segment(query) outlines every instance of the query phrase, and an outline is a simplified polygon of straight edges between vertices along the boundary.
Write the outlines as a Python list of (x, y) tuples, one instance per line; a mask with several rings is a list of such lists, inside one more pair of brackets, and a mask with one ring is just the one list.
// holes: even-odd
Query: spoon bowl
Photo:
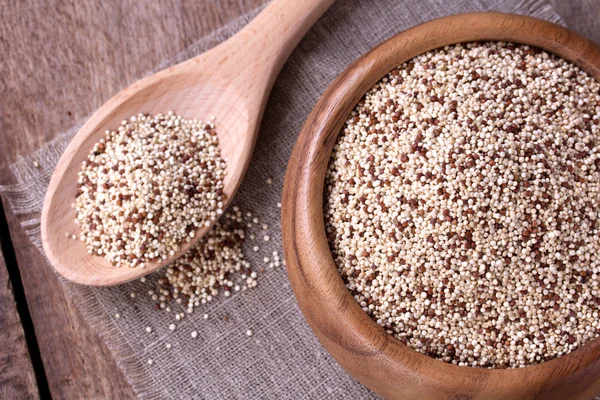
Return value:
[(144, 268), (113, 267), (104, 257), (89, 254), (84, 243), (67, 237), (73, 234), (79, 237), (79, 227), (75, 224), (76, 212), (72, 205), (76, 196), (78, 176), (82, 164), (96, 143), (105, 136), (105, 130), (115, 130), (123, 120), (140, 113), (156, 114), (171, 111), (187, 119), (207, 120), (214, 118), (222, 158), (226, 159), (226, 175), (224, 181), (224, 208), (228, 206), (240, 185), (249, 164), (267, 99), (276, 77), (288, 56), (300, 39), (335, 0), (310, 0), (299, 2), (292, 0), (275, 0), (247, 26), (232, 38), (211, 50), (191, 59), (140, 80), (116, 95), (95, 112), (75, 136), (63, 154), (52, 176), (42, 211), (41, 230), (45, 253), (56, 270), (72, 282), (97, 286), (107, 286), (123, 283), (145, 275), (167, 264), (183, 254), (211, 228), (200, 227), (191, 241), (181, 243), (180, 250), (162, 262), (147, 263)]

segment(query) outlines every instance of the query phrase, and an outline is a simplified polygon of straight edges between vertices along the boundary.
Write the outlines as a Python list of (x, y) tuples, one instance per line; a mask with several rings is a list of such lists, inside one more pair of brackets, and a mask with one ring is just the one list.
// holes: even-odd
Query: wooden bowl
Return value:
[(336, 268), (326, 238), (322, 211), (324, 178), (336, 138), (349, 114), (364, 94), (378, 81), (393, 68), (427, 51), (456, 43), (495, 40), (531, 45), (553, 53), (580, 66), (596, 79), (600, 79), (600, 47), (591, 41), (555, 24), (523, 16), (494, 13), (474, 13), (447, 17), (426, 23), (396, 35), (357, 60), (330, 85), (308, 118), (298, 139), (288, 166), (284, 189), (282, 217), (285, 259), (293, 290), (303, 314), (321, 343), (352, 376), (375, 392), (387, 398), (414, 400), (431, 399), (512, 399), (579, 399), (588, 400), (600, 391), (600, 338), (596, 339), (568, 355), (536, 365), (517, 369), (481, 369), (451, 365), (416, 352), (389, 335), (364, 312), (346, 288)]

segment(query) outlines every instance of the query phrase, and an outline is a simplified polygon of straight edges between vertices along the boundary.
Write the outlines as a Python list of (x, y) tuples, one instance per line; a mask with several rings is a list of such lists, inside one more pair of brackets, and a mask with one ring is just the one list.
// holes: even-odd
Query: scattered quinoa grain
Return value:
[(183, 304), (190, 314), (194, 308), (211, 301), (221, 292), (227, 297), (231, 295), (235, 277), (251, 270), (251, 264), (244, 258), (242, 247), (246, 236), (244, 225), (243, 215), (241, 211), (230, 210), (225, 212), (223, 216), (201, 240), (184, 255), (167, 266), (164, 270), (164, 277), (159, 280), (159, 289), (165, 296), (176, 300), (185, 299)]

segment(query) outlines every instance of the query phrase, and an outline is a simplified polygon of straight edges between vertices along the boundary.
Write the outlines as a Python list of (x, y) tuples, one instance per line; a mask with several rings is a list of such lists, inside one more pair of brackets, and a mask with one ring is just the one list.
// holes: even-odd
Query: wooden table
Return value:
[[(178, 53), (202, 36), (262, 4), (268, 0), (26, 0), (0, 8), (0, 101), (0, 184), (12, 183), (6, 167), (19, 156), (30, 152), (83, 118), (117, 92), (163, 60)], [(92, 399), (133, 399), (134, 393), (104, 345), (87, 325), (64, 292), (55, 275), (29, 241), (10, 210), (0, 208), (0, 344), (0, 399), (41, 398)], [(577, 30), (600, 43), (600, 2), (596, 0), (551, 0), (572, 29)]]

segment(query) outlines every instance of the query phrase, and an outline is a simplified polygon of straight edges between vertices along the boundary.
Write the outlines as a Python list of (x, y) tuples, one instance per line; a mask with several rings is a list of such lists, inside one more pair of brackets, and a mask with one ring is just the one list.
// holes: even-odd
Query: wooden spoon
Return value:
[(148, 274), (179, 257), (210, 229), (199, 228), (192, 242), (183, 243), (179, 252), (160, 263), (147, 263), (145, 268), (114, 267), (101, 256), (89, 255), (83, 242), (67, 238), (66, 233), (79, 235), (79, 229), (75, 223), (76, 213), (71, 206), (75, 199), (78, 174), (82, 162), (106, 130), (116, 129), (122, 120), (141, 112), (153, 115), (171, 110), (187, 119), (207, 120), (214, 115), (222, 157), (227, 158), (227, 173), (224, 183), (224, 192), (227, 197), (225, 207), (230, 203), (242, 180), (250, 161), (267, 99), (276, 77), (293, 49), (308, 30), (335, 0), (275, 0), (248, 25), (233, 37), (210, 51), (138, 81), (115, 96), (94, 113), (69, 144), (53, 173), (45, 199), (41, 220), (41, 232), (45, 253), (57, 271), (71, 281), (87, 285), (106, 286), (123, 283)]

